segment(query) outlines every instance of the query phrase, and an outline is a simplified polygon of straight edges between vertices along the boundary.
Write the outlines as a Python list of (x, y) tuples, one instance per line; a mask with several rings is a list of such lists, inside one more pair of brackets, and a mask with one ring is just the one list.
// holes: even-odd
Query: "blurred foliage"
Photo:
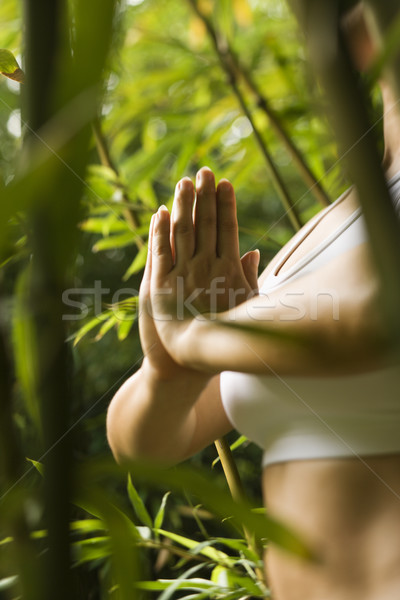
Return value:
[[(240, 525), (247, 517), (235, 520), (236, 536), (232, 536), (229, 510), (224, 520), (211, 495), (198, 499), (199, 488), (187, 481), (186, 493), (162, 481), (157, 489), (142, 477), (129, 479), (127, 491), (117, 468), (101, 461), (109, 454), (105, 436), (105, 409), (116, 388), (139, 366), (142, 358), (136, 325), (137, 293), (146, 256), (147, 233), (151, 215), (161, 203), (171, 207), (174, 185), (184, 174), (194, 177), (198, 168), (207, 164), (219, 178), (229, 177), (237, 193), (241, 252), (259, 247), (263, 268), (293, 233), (273, 186), (249, 120), (243, 114), (202, 19), (195, 14), (189, 2), (178, 0), (127, 0), (119, 4), (113, 44), (103, 84), (103, 94), (89, 150), (83, 193), (79, 245), (72, 271), (72, 287), (64, 291), (64, 323), (73, 357), (74, 397), (70, 398), (70, 419), (73, 431), (73, 459), (81, 465), (89, 461), (85, 479), (76, 471), (78, 493), (70, 526), (72, 560), (77, 583), (76, 598), (117, 598), (121, 582), (137, 577), (138, 598), (147, 589), (165, 600), (175, 595), (192, 599), (228, 597), (263, 596), (266, 592), (257, 575), (261, 560), (247, 545)], [(330, 129), (319, 107), (322, 102), (318, 86), (306, 67), (302, 45), (293, 17), (282, 0), (199, 0), (199, 8), (235, 51), (243, 74), (250, 73), (296, 146), (333, 199), (345, 186)], [(13, 418), (22, 454), (39, 460), (43, 452), (38, 402), (34, 393), (35, 363), (28, 307), (23, 291), (32, 252), (31, 225), (25, 211), (16, 209), (8, 223), (7, 246), (3, 252), (0, 276), (2, 321), (13, 342), (16, 378), (13, 384)], [(8, 548), (14, 543), (7, 533), (6, 518), (19, 489), (26, 491), (25, 510), (36, 552), (46, 553), (46, 532), (43, 527), (44, 507), (40, 479), (29, 464), (12, 494), (5, 488), (0, 499), (0, 533), (0, 594), (14, 598), (16, 567)], [(21, 122), (20, 84), (0, 75), (0, 182), (9, 191), (21, 170), (21, 143), (26, 124)], [(238, 83), (253, 119), (287, 187), (304, 224), (319, 208), (274, 132), (243, 76)], [(262, 504), (259, 486), (260, 450), (232, 433), (236, 463), (255, 507)], [(20, 2), (3, 0), (0, 5), (0, 47), (11, 51), (24, 70)], [(190, 466), (210, 470), (216, 454), (211, 447), (189, 461)], [(284, 528), (268, 528), (265, 518), (266, 536), (288, 546)], [(225, 485), (219, 464), (214, 466), (215, 490)], [(53, 181), (47, 175), (55, 197), (61, 180)], [(18, 189), (22, 193), (32, 181), (22, 179)], [(246, 507), (249, 523), (254, 514)]]

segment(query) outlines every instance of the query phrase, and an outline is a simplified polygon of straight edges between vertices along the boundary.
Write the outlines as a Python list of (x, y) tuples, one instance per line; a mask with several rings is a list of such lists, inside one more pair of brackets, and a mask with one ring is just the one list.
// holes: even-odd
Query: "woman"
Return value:
[[(265, 562), (275, 600), (394, 600), (400, 596), (400, 409), (397, 396), (400, 373), (398, 367), (386, 364), (384, 331), (379, 314), (379, 283), (370, 259), (367, 236), (354, 187), (310, 221), (270, 263), (257, 282), (258, 251), (250, 251), (240, 260), (234, 192), (229, 182), (223, 179), (215, 189), (214, 175), (205, 167), (197, 173), (196, 190), (188, 177), (178, 183), (171, 217), (163, 206), (152, 219), (149, 238), (149, 255), (140, 292), (140, 336), (145, 357), (141, 368), (119, 389), (110, 406), (107, 422), (109, 442), (118, 461), (144, 457), (176, 462), (190, 456), (229, 431), (233, 425), (264, 448), (263, 483), (265, 502), (270, 512), (298, 531), (321, 558), (318, 564), (308, 564), (271, 547)], [(393, 200), (400, 199), (400, 123), (395, 94), (388, 83), (382, 82), (385, 117), (385, 167)], [(357, 49), (370, 53), (370, 41), (364, 35)], [(256, 334), (254, 328), (266, 330), (264, 335)]]

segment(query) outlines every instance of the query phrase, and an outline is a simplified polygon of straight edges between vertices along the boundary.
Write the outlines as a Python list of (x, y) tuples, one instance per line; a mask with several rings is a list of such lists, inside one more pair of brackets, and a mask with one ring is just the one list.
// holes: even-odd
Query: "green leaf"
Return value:
[(13, 313), (12, 314), (12, 340), (14, 357), (17, 375), (17, 379), (21, 386), (22, 394), (26, 409), (34, 424), (39, 435), (42, 433), (39, 402), (35, 391), (37, 388), (37, 374), (38, 370), (33, 321), (28, 301), (29, 289), (31, 274), (30, 265), (20, 275), (17, 282)]
[[(231, 559), (227, 554), (209, 546), (204, 547), (204, 543), (199, 544), (199, 542), (177, 534), (161, 529), (155, 529), (156, 532), (176, 542), (193, 551), (195, 555), (199, 549), (198, 553), (207, 557), (214, 561), (219, 562), (223, 561), (225, 563), (227, 559)], [(210, 544), (215, 543), (212, 541), (206, 543)]]
[(180, 580), (168, 579), (161, 579), (157, 581), (139, 581), (134, 585), (139, 589), (150, 591), (161, 591), (169, 588), (177, 582), (175, 589), (196, 590), (217, 590), (218, 586), (206, 579), (200, 578), (195, 578), (193, 579)]
[(256, 564), (260, 562), (260, 558), (254, 551), (250, 550), (248, 546), (246, 541), (237, 539), (226, 538), (220, 537), (216, 537), (216, 541), (232, 549), (233, 549), (242, 554), (249, 560)]
[(123, 247), (134, 244), (135, 242), (135, 238), (132, 232), (131, 231), (124, 233), (118, 235), (114, 235), (100, 240), (95, 243), (92, 248), (92, 251), (96, 253), (97, 252), (105, 250)]
[(166, 505), (169, 496), (171, 492), (167, 491), (164, 495), (159, 509), (154, 520), (154, 528), (159, 530), (162, 526), (164, 518)]
[(158, 600), (169, 600), (174, 594), (175, 590), (179, 589), (180, 584), (183, 582), (193, 574), (200, 570), (204, 565), (195, 565), (188, 569), (167, 588), (163, 592), (160, 596)]
[[(222, 518), (231, 517), (227, 523), (240, 524), (256, 535), (258, 539), (265, 538), (294, 554), (308, 560), (317, 560), (316, 556), (296, 533), (279, 521), (267, 514), (261, 515), (253, 513), (250, 505), (246, 502), (235, 502), (230, 495), (222, 490), (207, 476), (203, 475), (196, 470), (181, 466), (177, 467), (173, 470), (166, 471), (154, 465), (135, 463), (130, 466), (130, 471), (134, 474), (135, 480), (150, 484), (163, 485), (172, 490), (182, 491), (182, 487), (196, 495), (200, 502)], [(187, 539), (179, 536), (174, 540), (181, 544)], [(167, 533), (162, 530), (155, 530), (162, 533), (168, 537), (176, 534)], [(192, 549), (197, 542), (193, 540), (188, 540)]]
[(92, 533), (96, 531), (102, 531), (106, 530), (106, 525), (102, 520), (98, 519), (83, 519), (81, 520), (77, 520), (70, 522), (70, 527), (71, 531), (82, 533)]
[(110, 539), (107, 535), (101, 537), (91, 538), (72, 543), (71, 546), (73, 559), (76, 566), (89, 562), (107, 558), (112, 552), (112, 547)]
[(123, 319), (119, 319), (118, 322), (118, 333), (117, 331), (118, 340), (121, 341), (125, 340), (129, 333), (133, 325), (135, 318), (127, 318), (126, 315)]
[(21, 83), (24, 81), (24, 73), (20, 68), (12, 52), (6, 49), (0, 49), (0, 72), (7, 77), (13, 80), (17, 81)]
[(102, 322), (109, 319), (112, 314), (111, 311), (106, 311), (99, 315), (94, 317), (89, 321), (82, 326), (73, 337), (74, 339), (74, 347), (80, 342), (83, 337)]
[(107, 236), (111, 233), (125, 232), (130, 231), (128, 226), (125, 220), (112, 213), (105, 216), (99, 217), (91, 217), (87, 219), (80, 224), (80, 228), (84, 231), (101, 234), (104, 236)]
[(139, 250), (130, 266), (127, 270), (123, 276), (123, 280), (126, 281), (131, 275), (135, 274), (144, 268), (146, 262), (148, 249), (148, 244), (144, 244)]
[(127, 485), (128, 495), (132, 505), (139, 520), (145, 525), (151, 529), (153, 527), (153, 523), (151, 518), (140, 496), (137, 491), (132, 482), (131, 476), (129, 473), (128, 478), (128, 483)]
[(41, 463), (32, 459), (28, 458), (26, 459), (34, 466), (41, 476), (44, 476), (44, 465)]
[(256, 597), (263, 597), (263, 592), (250, 577), (240, 575), (233, 571), (219, 565), (213, 569), (211, 576), (211, 581), (227, 588), (240, 588), (246, 591), (249, 596)]
[(95, 338), (95, 342), (101, 340), (108, 331), (118, 322), (118, 318), (115, 314), (111, 314), (108, 319), (104, 322), (100, 329)]
[(0, 591), (4, 591), (9, 589), (15, 585), (18, 581), (18, 577), (19, 576), (16, 575), (8, 577), (1, 579), (0, 580)]

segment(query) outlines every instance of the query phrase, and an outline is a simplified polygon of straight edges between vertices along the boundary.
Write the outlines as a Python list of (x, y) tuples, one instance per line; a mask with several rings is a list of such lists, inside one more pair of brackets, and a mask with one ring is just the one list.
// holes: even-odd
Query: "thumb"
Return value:
[(260, 258), (260, 254), (259, 249), (247, 252), (241, 259), (242, 267), (246, 278), (252, 290), (258, 291), (258, 269)]

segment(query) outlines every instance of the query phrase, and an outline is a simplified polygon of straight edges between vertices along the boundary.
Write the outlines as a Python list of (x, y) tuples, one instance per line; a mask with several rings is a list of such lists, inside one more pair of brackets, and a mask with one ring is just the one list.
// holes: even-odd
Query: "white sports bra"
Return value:
[[(400, 365), (366, 373), (331, 377), (299, 377), (271, 375), (254, 375), (227, 371), (221, 373), (220, 384), (222, 401), (228, 417), (235, 428), (264, 449), (263, 466), (277, 462), (305, 459), (347, 457), (400, 453)], [(322, 267), (335, 257), (368, 240), (364, 219), (359, 208), (351, 215), (330, 235), (291, 267), (279, 273), (280, 268), (299, 242), (288, 244), (288, 249), (274, 271), (267, 276), (260, 291), (266, 293), (286, 283)], [(400, 209), (400, 172), (388, 181), (388, 187), (397, 211)], [(305, 227), (301, 242), (309, 232), (344, 196), (343, 194), (335, 203), (322, 211), (316, 221), (309, 227)]]

